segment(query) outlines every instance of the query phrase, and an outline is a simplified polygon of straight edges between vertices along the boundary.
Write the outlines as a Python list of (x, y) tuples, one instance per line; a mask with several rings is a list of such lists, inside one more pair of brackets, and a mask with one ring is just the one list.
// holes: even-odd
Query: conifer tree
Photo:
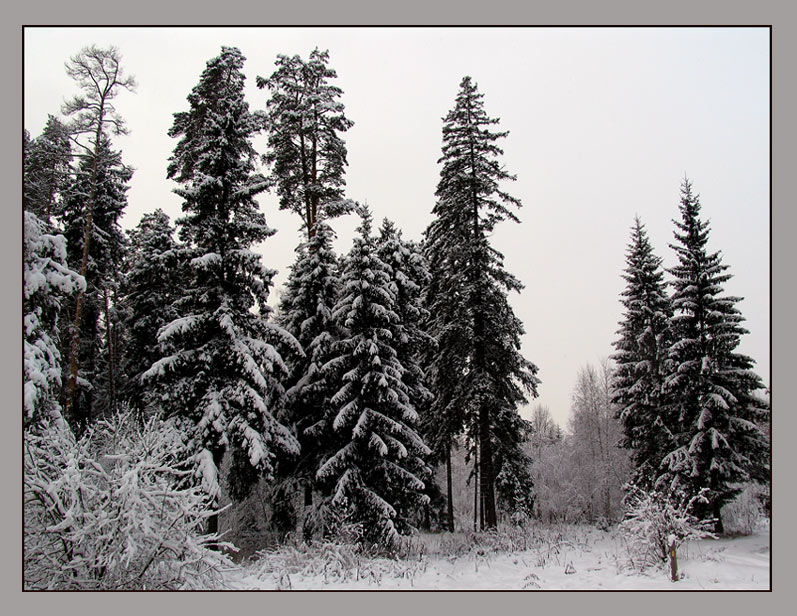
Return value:
[(333, 314), (343, 330), (343, 337), (333, 344), (333, 359), (326, 364), (325, 371), (341, 385), (330, 401), (325, 426), (329, 441), (335, 445), (332, 455), (324, 460), (317, 474), (330, 506), (345, 509), (352, 520), (362, 524), (365, 541), (388, 547), (411, 528), (410, 515), (426, 501), (423, 482), (414, 471), (423, 467), (422, 457), (429, 451), (416, 431), (418, 416), (410, 401), (406, 384), (402, 380), (405, 371), (397, 357), (393, 335), (394, 326), (398, 321), (395, 290), (391, 287), (389, 267), (376, 255), (375, 239), (371, 237), (371, 216), (366, 207), (363, 211), (363, 221), (343, 269), (341, 296)]
[(642, 222), (636, 216), (626, 254), (626, 268), (622, 278), (627, 282), (621, 301), (624, 308), (623, 319), (620, 323), (619, 338), (614, 344), (616, 351), (612, 358), (616, 366), (613, 378), (612, 402), (617, 405), (624, 432), (623, 446), (630, 449), (635, 470), (634, 484), (644, 489), (650, 489), (658, 476), (661, 461), (672, 448), (672, 431), (675, 427), (663, 391), (663, 385), (667, 370), (667, 354), (671, 342), (669, 325), (672, 313), (660, 258), (655, 255)]
[[(395, 311), (399, 320), (392, 327), (394, 346), (399, 361), (404, 369), (403, 381), (407, 387), (410, 403), (419, 415), (418, 429), (421, 434), (432, 396), (426, 385), (425, 358), (431, 349), (435, 349), (435, 341), (424, 328), (429, 316), (424, 304), (423, 295), (429, 280), (428, 265), (420, 244), (402, 238), (402, 234), (392, 221), (385, 218), (380, 229), (377, 245), (377, 255), (389, 268), (391, 285), (396, 295)], [(423, 468), (430, 468), (426, 465), (422, 468), (414, 469), (426, 485), (425, 494), (435, 501), (440, 500), (440, 492), (432, 472), (424, 473)], [(417, 512), (421, 522), (428, 526), (429, 511)]]
[(24, 348), (23, 367), (24, 371), (23, 400), (24, 418), (26, 425), (46, 417), (59, 426), (65, 426), (58, 398), (61, 382), (61, 357), (59, 346), (58, 318), (65, 298), (85, 287), (85, 280), (67, 266), (66, 259), (67, 255), (65, 239), (62, 235), (53, 235), (45, 232), (46, 225), (32, 212), (24, 211), (23, 267), (24, 277), (24, 305), (23, 326)]
[[(62, 219), (70, 264), (80, 264), (86, 283), (85, 291), (69, 302), (70, 314), (80, 313), (79, 323), (64, 323), (66, 334), (63, 339), (72, 341), (70, 352), (76, 352), (66, 374), (67, 384), (71, 383), (72, 371), (79, 366), (74, 390), (65, 392), (65, 406), (72, 404), (67, 418), (80, 433), (95, 419), (114, 409), (118, 377), (119, 351), (117, 347), (119, 320), (116, 308), (116, 298), (122, 274), (122, 266), (127, 247), (126, 238), (121, 228), (121, 218), (127, 205), (127, 193), (133, 170), (123, 164), (120, 152), (113, 149), (108, 136), (101, 134), (95, 157), (81, 158), (74, 178), (64, 192)], [(91, 222), (88, 235), (85, 221), (90, 218)]]
[[(312, 507), (312, 494), (315, 483), (315, 474), (326, 449), (323, 431), (319, 431), (328, 399), (334, 392), (335, 383), (329, 383), (321, 368), (330, 358), (332, 344), (340, 337), (338, 325), (331, 315), (338, 297), (339, 285), (338, 259), (332, 247), (334, 232), (325, 222), (318, 222), (312, 238), (297, 247), (297, 259), (292, 267), (280, 305), (278, 322), (298, 340), (304, 350), (304, 355), (293, 355), (288, 358), (291, 374), (286, 399), (285, 421), (291, 425), (301, 446), (301, 455), (297, 460), (288, 462), (288, 466), (281, 474), (286, 480), (275, 499), (275, 506), (288, 505), (294, 482), (304, 487), (304, 507)], [(284, 512), (284, 516), (292, 517), (292, 512)]]
[(715, 517), (717, 532), (722, 532), (721, 507), (741, 491), (741, 484), (759, 469), (768, 466), (768, 450), (766, 440), (759, 426), (768, 418), (768, 404), (756, 392), (765, 388), (760, 378), (753, 370), (753, 359), (736, 352), (741, 336), (747, 332), (741, 325), (743, 318), (736, 305), (742, 298), (722, 296), (723, 286), (731, 277), (718, 252), (708, 251), (709, 225), (700, 218), (701, 207), (698, 195), (692, 193), (691, 184), (686, 178), (681, 186), (680, 221), (676, 221), (675, 243), (670, 246), (677, 252), (678, 264), (669, 271), (673, 277), (672, 315), (671, 324), (673, 342), (668, 352), (672, 368), (664, 385), (673, 405), (673, 416), (678, 418), (675, 447), (663, 460), (669, 488), (681, 490), (691, 497), (706, 487), (708, 502), (696, 511), (701, 517)]
[[(83, 92), (65, 103), (61, 111), (72, 119), (69, 125), (70, 136), (78, 149), (77, 155), (83, 160), (82, 168), (84, 189), (81, 194), (83, 214), (83, 236), (80, 245), (82, 249), (79, 270), (80, 276), (87, 277), (93, 229), (93, 215), (98, 193), (100, 171), (104, 165), (109, 166), (108, 161), (102, 161), (103, 154), (114, 154), (108, 143), (108, 134), (118, 135), (128, 133), (124, 121), (115, 108), (113, 101), (120, 89), (134, 90), (136, 83), (132, 76), (125, 75), (121, 65), (121, 55), (116, 47), (102, 48), (90, 46), (71, 58), (66, 67), (67, 74), (75, 80)], [(79, 348), (83, 319), (83, 291), (78, 291), (74, 307), (74, 315), (69, 352), (69, 372), (66, 385), (64, 410), (68, 418), (79, 424), (85, 420), (85, 409), (81, 412), (73, 412), (72, 406), (78, 381)]]
[[(298, 454), (298, 442), (279, 419), (284, 399), (283, 383), (288, 372), (279, 350), (284, 346), (302, 353), (295, 339), (282, 328), (268, 321), (271, 310), (267, 302), (275, 271), (265, 267), (251, 247), (273, 235), (253, 197), (267, 188), (263, 176), (255, 172), (256, 155), (250, 140), (260, 127), (244, 98), (243, 54), (236, 48), (222, 47), (221, 54), (210, 60), (188, 97), (189, 111), (176, 113), (169, 135), (179, 139), (168, 168), (168, 176), (181, 184), (175, 191), (183, 199), (183, 217), (177, 221), (180, 239), (185, 245), (180, 255), (186, 274), (183, 293), (174, 306), (180, 316), (160, 330), (159, 338), (167, 352), (143, 377), (158, 379), (166, 415), (178, 419), (187, 433), (198, 480), (217, 505), (220, 492), (219, 470), (225, 451), (231, 451), (230, 494), (235, 500), (246, 496), (259, 477), (272, 478), (276, 457)], [(209, 532), (216, 532), (218, 521), (216, 516), (209, 519)]]
[(158, 412), (157, 399), (153, 399), (153, 391), (142, 382), (142, 375), (162, 356), (157, 340), (159, 330), (178, 316), (173, 305), (183, 284), (178, 267), (178, 245), (173, 237), (174, 231), (169, 218), (160, 208), (151, 213), (144, 214), (136, 228), (128, 232), (130, 250), (126, 263), (126, 271), (122, 286), (122, 300), (125, 312), (126, 343), (124, 369), (126, 380), (121, 396), (142, 420), (146, 414)]
[(345, 199), (343, 191), (347, 151), (341, 135), (354, 124), (344, 114), (344, 105), (339, 101), (342, 90), (329, 82), (338, 76), (328, 65), (329, 53), (315, 48), (306, 61), (297, 55), (291, 56), (279, 55), (275, 64), (277, 68), (268, 79), (257, 77), (258, 88), (268, 88), (270, 95), (265, 113), (269, 150), (264, 158), (271, 168), (270, 180), (280, 198), (280, 208), (295, 212), (300, 216), (308, 239), (312, 238), (318, 221), (326, 221), (352, 211), (355, 203)]
[(56, 117), (50, 115), (41, 135), (30, 142), (25, 149), (24, 164), (24, 180), (23, 202), (25, 210), (34, 214), (47, 225), (53, 224), (51, 217), (59, 212), (58, 201), (70, 176), (72, 155), (69, 131)]
[[(521, 291), (521, 283), (503, 268), (503, 256), (489, 245), (489, 237), (498, 222), (518, 219), (511, 209), (520, 206), (520, 201), (503, 190), (499, 182), (515, 179), (500, 165), (498, 158), (504, 152), (494, 143), (508, 132), (492, 132), (489, 127), (499, 121), (486, 116), (482, 96), (469, 76), (461, 82), (454, 109), (444, 118), (442, 167), (433, 220), (426, 235), (431, 274), (427, 304), (431, 316), (430, 331), (436, 338), (440, 349), (430, 367), (430, 381), (435, 400), (430, 411), (435, 431), (434, 447), (448, 458), (455, 438), (466, 429), (478, 444), (480, 467), (480, 486), (483, 529), (496, 527), (495, 479), (500, 472), (499, 465), (508, 472), (518, 451), (513, 447), (497, 452), (499, 434), (505, 430), (515, 436), (522, 426), (512, 418), (529, 393), (536, 396), (536, 367), (519, 354), (522, 325), (508, 304), (507, 291)], [(449, 524), (453, 527), (453, 513), (449, 506)], [(524, 463), (517, 458), (517, 469)]]

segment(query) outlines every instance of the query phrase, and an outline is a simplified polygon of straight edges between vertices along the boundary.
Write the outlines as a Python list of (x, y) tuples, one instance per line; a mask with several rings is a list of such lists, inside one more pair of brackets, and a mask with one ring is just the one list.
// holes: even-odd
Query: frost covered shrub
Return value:
[(693, 540), (715, 536), (709, 530), (713, 525), (713, 519), (700, 520), (691, 512), (698, 501), (705, 501), (703, 491), (689, 499), (681, 494), (666, 494), (634, 488), (626, 497), (626, 518), (620, 525), (620, 531), (626, 539), (632, 566), (640, 570), (666, 562), (668, 557), (668, 545), (671, 534), (676, 540), (676, 547), (689, 540)]
[(750, 535), (754, 533), (758, 525), (765, 516), (762, 499), (765, 495), (765, 488), (758, 484), (748, 484), (735, 499), (723, 507), (721, 514), (723, 518), (724, 531), (729, 534)]
[(210, 548), (219, 538), (201, 534), (209, 512), (206, 499), (198, 488), (190, 487), (188, 471), (183, 470), (183, 445), (180, 432), (169, 425), (153, 420), (140, 427), (129, 414), (115, 416), (94, 426), (78, 441), (68, 429), (45, 423), (39, 430), (26, 432), (24, 446), (24, 586), (30, 589), (71, 589), (88, 590), (209, 588), (219, 584), (221, 569), (229, 564), (229, 558)]

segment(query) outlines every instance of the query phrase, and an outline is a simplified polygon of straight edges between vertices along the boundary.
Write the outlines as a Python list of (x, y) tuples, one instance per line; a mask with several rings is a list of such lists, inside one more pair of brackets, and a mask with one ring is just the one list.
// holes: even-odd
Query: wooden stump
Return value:
[(678, 581), (677, 566), (676, 543), (676, 538), (674, 535), (670, 535), (668, 539), (668, 550), (670, 562), (670, 566), (671, 580), (674, 582)]

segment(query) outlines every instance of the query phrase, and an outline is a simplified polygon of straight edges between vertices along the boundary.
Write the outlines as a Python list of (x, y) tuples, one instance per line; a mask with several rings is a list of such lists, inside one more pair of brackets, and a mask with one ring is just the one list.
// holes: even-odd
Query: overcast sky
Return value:
[[(270, 76), (277, 54), (308, 54), (315, 47), (328, 50), (352, 127), (344, 136), (348, 147), (347, 196), (370, 205), (377, 222), (387, 215), (410, 237), (418, 240), (430, 220), (439, 173), (442, 118), (452, 106), (462, 77), (470, 74), (484, 95), (485, 111), (511, 133), (503, 142), (505, 168), (519, 178), (507, 190), (522, 201), (521, 224), (503, 222), (491, 240), (506, 257), (506, 268), (525, 284), (525, 290), (510, 301), (526, 329), (522, 353), (539, 367), (540, 394), (522, 414), (539, 402), (549, 407), (557, 422), (566, 427), (572, 389), (579, 369), (611, 354), (623, 306), (619, 303), (626, 250), (635, 213), (643, 219), (655, 250), (668, 268), (674, 264), (672, 219), (678, 217), (679, 188), (685, 173), (701, 197), (703, 217), (711, 220), (710, 250), (720, 250), (734, 278), (726, 284), (726, 294), (744, 297), (738, 306), (748, 321), (739, 351), (752, 356), (765, 383), (770, 385), (769, 303), (769, 30), (765, 28), (370, 28), (26, 28), (24, 38), (24, 124), (34, 138), (41, 132), (49, 112), (58, 115), (62, 102), (78, 92), (63, 63), (87, 44), (116, 45), (139, 85), (135, 94), (120, 92), (116, 104), (131, 133), (115, 140), (125, 162), (135, 168), (124, 226), (135, 227), (142, 214), (160, 207), (175, 221), (182, 205), (166, 175), (167, 160), (177, 142), (166, 135), (175, 112), (187, 110), (186, 98), (207, 62), (224, 45), (239, 47), (246, 57), (247, 97), (251, 109), (264, 108), (267, 94), (255, 87), (255, 76)], [(279, 232), (260, 247), (266, 265), (280, 270), (276, 285), (283, 284), (300, 238), (298, 216), (278, 210), (274, 194), (258, 198), (267, 220)], [(338, 253), (347, 252), (357, 220), (352, 217), (335, 220)], [(266, 137), (258, 137), (255, 146), (264, 153)]]

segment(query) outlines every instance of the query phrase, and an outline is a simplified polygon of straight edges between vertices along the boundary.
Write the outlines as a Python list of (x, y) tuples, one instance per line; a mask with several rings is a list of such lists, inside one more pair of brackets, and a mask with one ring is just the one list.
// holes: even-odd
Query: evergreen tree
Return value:
[(423, 482), (413, 470), (423, 467), (422, 457), (429, 451), (416, 431), (418, 416), (410, 401), (406, 384), (402, 380), (405, 371), (397, 357), (393, 332), (398, 316), (395, 311), (396, 293), (391, 285), (389, 268), (376, 254), (375, 242), (371, 235), (371, 214), (364, 208), (362, 225), (343, 269), (342, 292), (333, 314), (344, 331), (343, 338), (332, 345), (334, 358), (326, 364), (325, 371), (341, 385), (330, 401), (325, 424), (328, 441), (334, 444), (334, 453), (324, 460), (317, 474), (331, 508), (343, 508), (351, 519), (362, 524), (366, 541), (384, 546), (393, 545), (400, 534), (411, 530), (410, 515), (425, 502)]
[[(159, 338), (168, 353), (143, 376), (159, 380), (166, 414), (178, 418), (188, 436), (198, 477), (205, 492), (218, 504), (220, 464), (227, 449), (231, 453), (230, 494), (235, 500), (246, 496), (259, 477), (272, 478), (276, 457), (298, 454), (297, 440), (278, 419), (283, 403), (287, 369), (279, 350), (284, 345), (302, 353), (294, 337), (268, 319), (271, 309), (266, 302), (275, 271), (265, 267), (251, 247), (273, 235), (253, 197), (266, 188), (265, 178), (255, 172), (256, 155), (250, 140), (260, 127), (244, 99), (243, 54), (236, 48), (222, 47), (220, 55), (210, 60), (188, 98), (190, 110), (176, 113), (169, 135), (180, 139), (169, 162), (168, 176), (181, 184), (175, 191), (183, 199), (183, 217), (177, 221), (182, 243), (181, 258), (187, 276), (183, 293), (174, 306), (180, 316), (160, 330)], [(218, 521), (215, 516), (209, 519), (209, 532), (216, 532)]]
[(30, 142), (25, 149), (24, 164), (24, 182), (23, 203), (25, 210), (34, 214), (47, 225), (52, 224), (51, 217), (59, 212), (58, 199), (70, 177), (72, 153), (68, 129), (55, 116), (50, 115), (41, 135)]
[(672, 312), (660, 260), (654, 253), (643, 224), (637, 216), (631, 232), (631, 241), (627, 248), (625, 272), (623, 276), (627, 286), (623, 292), (621, 302), (624, 307), (623, 319), (620, 323), (619, 338), (614, 344), (616, 351), (612, 358), (617, 366), (614, 373), (612, 402), (618, 407), (618, 416), (622, 421), (624, 433), (622, 445), (630, 449), (635, 470), (634, 484), (644, 489), (650, 489), (657, 478), (662, 459), (672, 448), (673, 419), (667, 415), (669, 408), (663, 393), (663, 385), (667, 369), (667, 354), (671, 342), (669, 325)]
[[(435, 348), (435, 341), (424, 328), (429, 316), (423, 302), (423, 293), (429, 281), (428, 265), (419, 244), (403, 239), (401, 232), (390, 220), (384, 218), (377, 244), (377, 255), (388, 267), (391, 286), (396, 296), (395, 309), (398, 319), (391, 327), (393, 343), (398, 360), (404, 369), (402, 380), (406, 386), (410, 404), (419, 415), (418, 429), (422, 433), (424, 421), (432, 396), (426, 385), (424, 358), (429, 349)], [(440, 492), (430, 468), (425, 464), (411, 470), (422, 479), (426, 487), (425, 492), (432, 502), (440, 499)], [(430, 524), (428, 512), (418, 512), (420, 522), (427, 526)]]
[[(444, 118), (442, 169), (436, 194), (438, 199), (433, 211), (435, 218), (427, 230), (427, 250), (432, 269), (426, 304), (431, 315), (430, 328), (440, 347), (430, 367), (430, 382), (435, 398), (431, 411), (435, 448), (450, 460), (450, 449), (456, 437), (466, 428), (478, 445), (482, 520), (483, 529), (496, 526), (495, 479), (502, 469), (519, 468), (526, 462), (513, 456), (523, 453), (514, 447), (515, 437), (520, 440), (521, 424), (512, 417), (529, 393), (536, 396), (536, 366), (519, 355), (520, 339), (524, 329), (508, 304), (507, 291), (521, 291), (522, 285), (503, 268), (503, 256), (489, 245), (489, 237), (498, 222), (508, 219), (519, 222), (509, 207), (520, 207), (520, 202), (500, 188), (499, 182), (516, 179), (504, 170), (497, 160), (503, 151), (494, 143), (508, 132), (491, 132), (489, 127), (499, 121), (486, 116), (481, 95), (469, 76), (461, 82), (454, 109)], [(499, 433), (503, 439), (511, 434), (510, 447), (498, 445)], [(453, 512), (449, 505), (449, 525), (453, 528)], [(511, 484), (506, 477), (501, 480), (507, 485)]]
[(344, 106), (339, 99), (343, 91), (329, 82), (337, 76), (335, 71), (328, 66), (329, 54), (316, 48), (306, 61), (297, 55), (291, 56), (279, 55), (275, 64), (277, 68), (268, 79), (257, 77), (257, 85), (270, 91), (266, 112), (269, 150), (264, 159), (271, 167), (270, 180), (280, 198), (280, 208), (293, 211), (301, 217), (308, 239), (312, 238), (318, 222), (331, 219), (352, 211), (354, 203), (344, 198), (343, 190), (347, 151), (340, 134), (348, 130), (354, 123), (344, 116)]
[[(117, 347), (119, 320), (116, 309), (116, 300), (127, 243), (120, 222), (127, 204), (127, 193), (133, 170), (122, 163), (121, 153), (112, 149), (109, 137), (101, 135), (95, 157), (83, 158), (80, 162), (75, 176), (64, 192), (62, 218), (68, 251), (68, 263), (81, 264), (86, 283), (85, 291), (69, 303), (70, 313), (78, 314), (77, 301), (81, 304), (79, 324), (72, 323), (63, 340), (78, 341), (77, 347), (69, 347), (74, 352), (75, 366), (70, 365), (66, 377), (69, 384), (73, 369), (78, 367), (76, 386), (70, 399), (69, 391), (65, 392), (65, 406), (72, 404), (68, 418), (80, 433), (96, 418), (115, 409), (119, 352)], [(86, 221), (89, 217), (92, 222), (86, 237)]]
[(741, 325), (743, 318), (736, 306), (741, 298), (722, 296), (723, 286), (731, 277), (718, 252), (710, 253), (708, 249), (709, 225), (700, 219), (701, 206), (697, 195), (693, 195), (690, 182), (685, 179), (681, 188), (680, 221), (676, 221), (675, 243), (671, 245), (678, 258), (678, 264), (669, 271), (674, 276), (672, 303), (674, 312), (671, 322), (674, 342), (668, 351), (672, 369), (665, 383), (667, 393), (671, 396), (674, 416), (678, 418), (675, 448), (663, 460), (670, 489), (682, 490), (691, 496), (706, 488), (708, 502), (696, 512), (702, 517), (715, 516), (717, 532), (722, 532), (721, 507), (739, 493), (742, 484), (761, 468), (768, 466), (768, 452), (766, 440), (759, 426), (768, 416), (768, 405), (755, 391), (764, 389), (762, 380), (752, 371), (754, 360), (735, 351), (745, 330)]
[[(114, 156), (108, 141), (108, 133), (118, 135), (127, 133), (124, 121), (115, 108), (113, 101), (120, 88), (132, 90), (136, 87), (135, 78), (124, 74), (121, 65), (121, 55), (115, 47), (103, 48), (92, 46), (83, 49), (66, 64), (67, 74), (76, 81), (83, 93), (66, 102), (62, 110), (64, 114), (71, 117), (69, 128), (71, 138), (78, 147), (78, 155), (83, 161), (81, 168), (85, 178), (77, 178), (83, 185), (83, 189), (72, 196), (79, 196), (82, 202), (83, 235), (79, 271), (80, 276), (87, 277), (92, 236), (94, 228), (93, 219), (95, 206), (99, 193), (101, 168), (114, 164), (103, 160), (103, 154)], [(65, 394), (65, 415), (78, 425), (86, 419), (86, 409), (72, 409), (78, 378), (80, 335), (86, 330), (83, 326), (83, 291), (78, 291), (74, 308), (74, 319), (71, 334), (69, 353), (69, 370)], [(97, 323), (92, 315), (88, 322)]]
[(121, 396), (142, 420), (146, 414), (157, 412), (157, 399), (152, 397), (154, 392), (143, 383), (142, 376), (162, 355), (157, 340), (159, 330), (177, 317), (173, 304), (179, 295), (178, 290), (182, 285), (178, 260), (178, 246), (173, 236), (174, 231), (169, 218), (160, 208), (151, 213), (144, 214), (136, 228), (128, 231), (130, 250), (126, 263), (126, 271), (122, 287), (126, 336), (124, 371), (126, 380)]
[[(319, 426), (322, 422), (328, 398), (335, 392), (322, 370), (323, 365), (330, 359), (332, 345), (340, 336), (338, 325), (331, 315), (338, 297), (339, 283), (338, 260), (332, 247), (334, 232), (326, 223), (319, 222), (311, 239), (301, 244), (297, 250), (297, 258), (291, 269), (284, 293), (281, 298), (279, 322), (297, 339), (305, 351), (304, 355), (293, 355), (288, 359), (291, 375), (286, 404), (286, 420), (293, 428), (301, 447), (301, 456), (281, 473), (286, 480), (276, 496), (274, 506), (289, 506), (295, 483), (304, 487), (304, 507), (312, 507), (312, 493), (315, 482), (315, 475), (323, 455), (328, 452)], [(287, 526), (292, 528), (292, 511), (280, 512)]]
[(24, 371), (23, 406), (25, 423), (29, 424), (43, 418), (48, 418), (59, 426), (65, 425), (58, 400), (61, 383), (61, 360), (57, 322), (64, 298), (85, 287), (85, 280), (67, 266), (66, 261), (67, 254), (65, 240), (62, 235), (51, 235), (44, 231), (45, 225), (33, 212), (25, 211), (23, 244), (24, 302), (23, 328), (24, 346), (23, 367)]

